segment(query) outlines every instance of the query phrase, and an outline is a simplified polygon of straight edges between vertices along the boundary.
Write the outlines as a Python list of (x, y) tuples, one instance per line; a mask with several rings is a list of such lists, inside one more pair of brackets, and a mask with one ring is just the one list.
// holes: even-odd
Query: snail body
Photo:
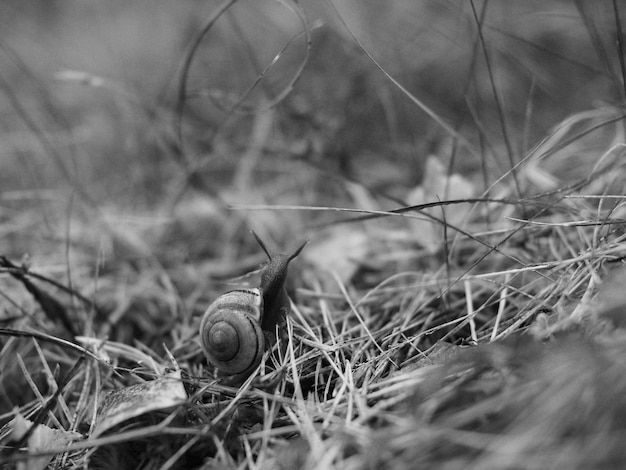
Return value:
[(200, 342), (208, 362), (224, 374), (245, 376), (253, 371), (260, 362), (266, 346), (270, 343), (266, 338), (271, 338), (277, 326), (281, 324), (291, 308), (285, 286), (289, 262), (295, 258), (305, 246), (306, 241), (290, 255), (270, 252), (260, 238), (253, 232), (257, 241), (270, 260), (261, 271), (261, 283), (258, 288), (234, 290), (221, 295), (209, 306), (203, 315), (200, 325)]

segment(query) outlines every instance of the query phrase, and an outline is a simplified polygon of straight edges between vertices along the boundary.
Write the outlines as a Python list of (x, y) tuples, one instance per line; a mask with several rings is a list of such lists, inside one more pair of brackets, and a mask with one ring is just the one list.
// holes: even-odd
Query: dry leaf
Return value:
[[(432, 202), (472, 198), (475, 193), (474, 185), (462, 176), (458, 174), (447, 175), (444, 165), (434, 156), (430, 156), (427, 161), (422, 184), (413, 189), (406, 197), (408, 205), (418, 205)], [(412, 220), (413, 233), (418, 234), (417, 242), (429, 251), (434, 252), (438, 251), (443, 241), (441, 225), (425, 218), (421, 220)], [(426, 210), (432, 215), (442, 219), (445, 210), (445, 220), (452, 225), (462, 225), (467, 214), (467, 205), (460, 204), (443, 207), (437, 207)]]
[[(309, 244), (302, 254), (307, 263), (316, 267), (318, 271), (335, 273), (345, 285), (349, 282), (369, 252), (370, 240), (369, 235), (360, 228), (336, 226), (329, 230), (324, 238), (317, 238)], [(336, 284), (333, 279), (325, 285), (328, 291), (337, 291)]]
[(95, 437), (123, 422), (149, 412), (170, 408), (185, 402), (188, 397), (182, 381), (180, 370), (155, 380), (107, 392), (98, 410), (96, 424), (91, 437)]
[[(82, 439), (82, 435), (80, 433), (50, 428), (46, 425), (40, 423), (34, 430), (27, 440), (27, 445), (29, 453), (46, 451), (52, 449), (59, 449), (75, 440)], [(17, 414), (15, 418), (6, 425), (11, 431), (6, 440), (14, 443), (20, 441), (23, 437), (33, 425), (33, 421), (24, 418), (21, 414)], [(19, 461), (16, 468), (19, 470), (38, 470), (46, 468), (55, 455), (50, 455), (30, 457), (28, 459)]]

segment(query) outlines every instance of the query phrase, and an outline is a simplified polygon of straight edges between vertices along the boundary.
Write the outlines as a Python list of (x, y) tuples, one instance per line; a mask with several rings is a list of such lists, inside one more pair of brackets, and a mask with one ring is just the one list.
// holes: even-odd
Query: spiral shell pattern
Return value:
[(264, 351), (264, 336), (260, 326), (263, 310), (263, 297), (259, 289), (246, 289), (227, 292), (214, 301), (208, 308), (204, 314), (200, 326), (201, 338), (201, 344), (208, 361), (222, 372), (230, 374), (237, 374), (245, 372), (257, 366), (260, 361)]

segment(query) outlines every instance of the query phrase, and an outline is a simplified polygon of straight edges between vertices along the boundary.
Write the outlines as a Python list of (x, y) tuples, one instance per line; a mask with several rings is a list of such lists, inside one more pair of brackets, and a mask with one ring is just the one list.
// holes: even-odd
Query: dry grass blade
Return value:
[[(573, 469), (626, 468), (624, 438), (626, 355), (626, 164), (624, 8), (615, 0), (604, 5), (579, 1), (429, 2), (360, 0), (157, 3), (124, 2), (113, 9), (70, 0), (26, 6), (17, 1), (0, 2), (0, 152), (0, 449), (0, 467), (237, 470)], [(253, 362), (234, 374), (206, 360), (200, 327), (217, 298), (229, 300), (216, 343), (228, 356), (254, 351)]]
[(417, 106), (440, 126), (461, 145), (469, 151), (477, 155), (478, 153), (467, 139), (457, 132), (435, 112), (420, 100), (399, 82), (390, 75), (376, 60), (354, 35), (334, 6), (332, 0), (326, 0), (334, 11), (335, 15), (339, 18), (342, 23), (355, 42), (372, 62), (385, 76), (388, 79), (412, 102)]

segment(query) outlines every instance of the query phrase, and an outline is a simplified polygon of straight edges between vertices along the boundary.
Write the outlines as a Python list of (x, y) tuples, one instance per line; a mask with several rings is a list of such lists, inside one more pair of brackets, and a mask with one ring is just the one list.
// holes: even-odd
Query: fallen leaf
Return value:
[(123, 422), (152, 411), (162, 410), (174, 407), (186, 401), (188, 397), (182, 381), (180, 371), (176, 371), (160, 378), (147, 382), (107, 392), (97, 412), (96, 425), (90, 437), (94, 438)]
[[(316, 267), (316, 271), (334, 273), (344, 284), (348, 284), (367, 256), (371, 245), (370, 238), (366, 232), (359, 228), (338, 226), (326, 232), (326, 237), (318, 237), (307, 246), (302, 255), (303, 259), (309, 264)], [(338, 291), (334, 278), (329, 276), (329, 282), (324, 282), (326, 291)]]
[[(422, 184), (409, 192), (405, 199), (409, 205), (419, 205), (431, 202), (464, 199), (474, 197), (475, 193), (474, 185), (461, 175), (455, 173), (448, 175), (444, 166), (435, 155), (427, 158)], [(418, 235), (415, 240), (433, 254), (441, 248), (443, 241), (441, 225), (428, 219), (412, 219), (413, 233)], [(467, 204), (457, 204), (444, 207), (435, 207), (424, 211), (441, 219), (445, 213), (445, 220), (452, 225), (462, 225), (468, 212)]]
[[(76, 432), (72, 432), (60, 429), (53, 429), (48, 426), (40, 423), (33, 431), (27, 440), (28, 453), (32, 453), (46, 451), (52, 449), (58, 449), (76, 440), (82, 439), (82, 435)], [(10, 429), (10, 433), (3, 441), (16, 443), (20, 441), (34, 424), (34, 422), (25, 418), (19, 412), (15, 418), (8, 423), (4, 429)], [(49, 455), (27, 457), (27, 459), (18, 461), (16, 468), (19, 470), (44, 470), (54, 457), (54, 453)]]

